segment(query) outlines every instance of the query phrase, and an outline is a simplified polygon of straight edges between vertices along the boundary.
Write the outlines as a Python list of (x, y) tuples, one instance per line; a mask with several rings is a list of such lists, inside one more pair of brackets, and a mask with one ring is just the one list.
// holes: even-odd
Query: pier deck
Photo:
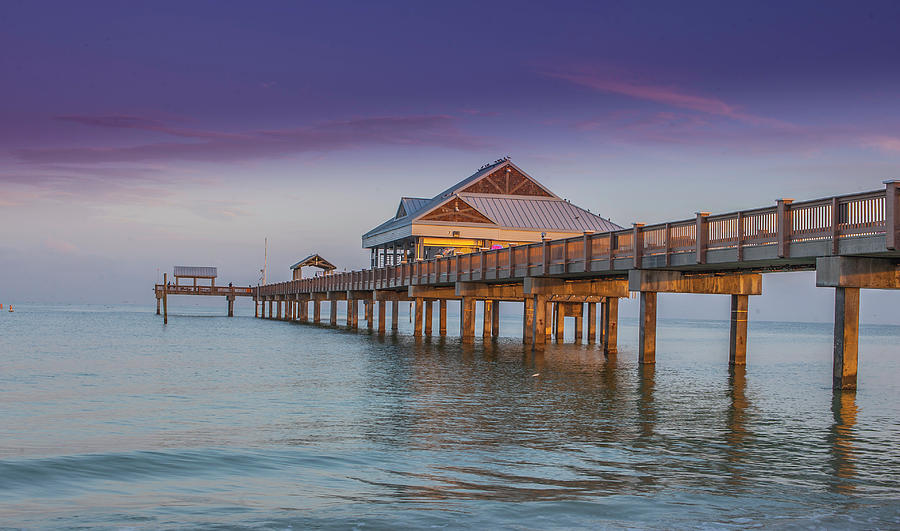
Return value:
[[(365, 302), (368, 327), (373, 328), (373, 303), (380, 302), (378, 331), (385, 331), (385, 303), (392, 301), (395, 328), (397, 300), (415, 301), (415, 336), (431, 330), (431, 302), (441, 302), (441, 335), (446, 334), (446, 300), (461, 300), (461, 340), (474, 340), (476, 300), (485, 300), (484, 337), (496, 335), (496, 320), (493, 315), (500, 301), (524, 302), (523, 340), (538, 350), (555, 333), (558, 342), (563, 337), (565, 317), (576, 317), (576, 342), (583, 339), (582, 319), (588, 315), (588, 341), (600, 340), (606, 353), (616, 352), (617, 300), (639, 291), (641, 299), (640, 362), (655, 363), (656, 294), (665, 292), (723, 294), (732, 296), (730, 364), (742, 365), (746, 360), (748, 296), (761, 294), (761, 273), (797, 270), (816, 270), (818, 286), (836, 288), (834, 386), (839, 389), (855, 389), (858, 329), (858, 292), (859, 288), (900, 289), (900, 198), (896, 181), (887, 181), (883, 190), (798, 202), (783, 198), (773, 206), (716, 215), (697, 213), (694, 218), (646, 226), (637, 222), (631, 229), (604, 233), (585, 232), (582, 236), (454, 256), (261, 286), (252, 293), (255, 301), (262, 304), (261, 316), (273, 318), (273, 304), (277, 304), (276, 318), (308, 321), (307, 302), (314, 302), (315, 322), (319, 322), (319, 301), (332, 300), (331, 324), (336, 324), (335, 304), (342, 299), (348, 306), (348, 325), (355, 327), (358, 300)], [(601, 319), (599, 334), (591, 320)]]

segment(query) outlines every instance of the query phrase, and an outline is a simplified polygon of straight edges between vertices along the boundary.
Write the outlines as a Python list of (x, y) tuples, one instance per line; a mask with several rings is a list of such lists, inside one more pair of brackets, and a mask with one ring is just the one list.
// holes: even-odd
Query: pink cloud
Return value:
[(862, 140), (862, 144), (867, 147), (873, 148), (890, 153), (900, 153), (900, 137), (882, 136), (870, 136), (872, 137), (867, 137)]
[(479, 139), (465, 134), (458, 129), (454, 118), (444, 115), (398, 116), (365, 118), (321, 123), (306, 127), (277, 130), (258, 130), (238, 134), (177, 128), (169, 126), (159, 121), (124, 115), (107, 116), (65, 116), (58, 119), (96, 127), (144, 130), (195, 140), (191, 142), (166, 142), (143, 144), (127, 147), (88, 147), (30, 148), (15, 150), (15, 154), (22, 162), (48, 164), (88, 164), (179, 160), (209, 162), (230, 162), (311, 152), (320, 152), (383, 145), (435, 146), (462, 149), (484, 148), (484, 143)]
[(470, 116), (483, 117), (495, 117), (500, 116), (500, 112), (490, 111), (483, 111), (475, 109), (469, 109), (464, 109), (459, 112)]
[(44, 243), (45, 247), (62, 254), (76, 254), (79, 250), (75, 245), (70, 242), (56, 239), (48, 236)]
[(779, 120), (746, 113), (739, 107), (716, 98), (689, 93), (673, 87), (627, 81), (618, 77), (587, 69), (574, 69), (566, 71), (545, 71), (544, 75), (560, 79), (601, 92), (616, 94), (715, 116), (720, 116), (748, 124), (783, 128), (792, 125)]

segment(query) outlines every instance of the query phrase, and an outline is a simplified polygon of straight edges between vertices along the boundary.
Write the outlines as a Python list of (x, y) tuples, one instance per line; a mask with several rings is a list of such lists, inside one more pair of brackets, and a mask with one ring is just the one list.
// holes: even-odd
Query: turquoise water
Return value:
[[(617, 528), (900, 528), (900, 362), (897, 355), (900, 327), (862, 327), (859, 392), (834, 397), (831, 390), (831, 325), (751, 322), (747, 369), (730, 373), (727, 366), (727, 323), (714, 321), (660, 321), (656, 367), (637, 366), (635, 322), (621, 322), (619, 355), (607, 358), (592, 345), (551, 345), (543, 355), (526, 351), (515, 336), (464, 347), (454, 338), (413, 341), (405, 315), (401, 334), (379, 338), (368, 333), (220, 315), (223, 309), (176, 311), (167, 326), (146, 307), (22, 306), (0, 318), (0, 528), (192, 528), (333, 529), (448, 528), (504, 529)], [(502, 332), (516, 335), (521, 327), (514, 309), (502, 321)]]

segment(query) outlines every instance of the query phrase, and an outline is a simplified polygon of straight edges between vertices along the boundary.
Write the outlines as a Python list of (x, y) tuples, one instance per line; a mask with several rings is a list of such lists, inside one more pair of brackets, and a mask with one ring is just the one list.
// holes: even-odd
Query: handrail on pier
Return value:
[(886, 181), (885, 189), (799, 202), (785, 199), (772, 206), (714, 215), (699, 212), (695, 218), (648, 225), (635, 224), (633, 228), (607, 233), (586, 233), (582, 236), (421, 261), (266, 285), (253, 289), (253, 295), (261, 296), (334, 291), (402, 288), (409, 285), (450, 283), (456, 280), (498, 280), (549, 274), (551, 267), (567, 273), (614, 272), (618, 261), (629, 260), (630, 267), (640, 267), (651, 259), (668, 267), (676, 259), (695, 253), (695, 264), (706, 264), (707, 251), (737, 250), (737, 262), (745, 261), (744, 250), (775, 247), (777, 259), (790, 259), (790, 244), (821, 241), (831, 241), (831, 254), (839, 254), (840, 242), (855, 238), (884, 235), (884, 251), (895, 251), (900, 245), (900, 198), (897, 181)]

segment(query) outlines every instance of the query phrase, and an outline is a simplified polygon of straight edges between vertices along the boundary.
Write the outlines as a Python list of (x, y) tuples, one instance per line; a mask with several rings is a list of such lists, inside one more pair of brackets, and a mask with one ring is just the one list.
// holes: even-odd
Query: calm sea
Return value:
[[(406, 316), (400, 334), (379, 338), (368, 333), (259, 320), (245, 314), (251, 305), (239, 300), (240, 317), (223, 318), (223, 308), (180, 310), (176, 302), (167, 328), (150, 308), (94, 306), (18, 306), (15, 313), (0, 312), (0, 528), (145, 528), (382, 529), (407, 528), (548, 529), (573, 528), (900, 528), (900, 327), (862, 327), (859, 392), (834, 398), (830, 388), (832, 327), (826, 324), (751, 322), (747, 370), (728, 372), (726, 321), (660, 321), (656, 367), (637, 366), (635, 322), (620, 324), (620, 354), (607, 358), (592, 345), (551, 346), (541, 355), (526, 351), (516, 336), (462, 347), (456, 338), (412, 340)], [(518, 312), (511, 306), (502, 323), (503, 334), (519, 334)]]

